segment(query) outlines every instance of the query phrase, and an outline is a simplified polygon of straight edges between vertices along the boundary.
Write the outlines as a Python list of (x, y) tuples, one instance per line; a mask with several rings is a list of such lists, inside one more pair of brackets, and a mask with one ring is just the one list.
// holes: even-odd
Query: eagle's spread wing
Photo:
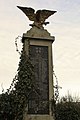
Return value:
[(29, 7), (25, 7), (17, 6), (18, 8), (24, 12), (29, 19), (29, 20), (34, 21), (35, 19), (35, 12), (34, 14), (35, 10), (34, 9)]
[(41, 10), (40, 15), (40, 20), (41, 22), (45, 22), (45, 21), (48, 17), (52, 15), (56, 12), (58, 11), (55, 11), (45, 10)]

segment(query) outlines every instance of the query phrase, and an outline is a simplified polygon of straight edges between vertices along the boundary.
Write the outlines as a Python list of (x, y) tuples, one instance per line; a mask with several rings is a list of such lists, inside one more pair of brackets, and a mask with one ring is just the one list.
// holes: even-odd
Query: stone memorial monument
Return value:
[[(38, 97), (37, 93), (31, 93), (28, 103), (28, 113), (25, 114), (24, 119), (27, 120), (54, 120), (51, 110), (50, 102), (52, 98), (54, 93), (53, 92), (53, 69), (52, 52), (52, 43), (54, 42), (55, 38), (56, 37), (51, 36), (49, 32), (48, 31), (44, 29), (43, 25), (46, 25), (50, 23), (45, 21), (49, 16), (53, 15), (56, 11), (44, 10), (38, 10), (35, 14), (35, 10), (31, 8), (18, 6), (17, 7), (24, 12), (31, 22), (32, 20), (33, 22), (34, 23), (29, 25), (32, 27), (30, 30), (23, 34), (23, 36), (22, 41), (24, 45), (24, 49), (26, 53), (26, 55), (30, 55), (31, 60), (34, 66), (35, 81), (36, 83), (39, 87), (40, 91), (40, 95)], [(28, 46), (29, 43), (29, 48)]]

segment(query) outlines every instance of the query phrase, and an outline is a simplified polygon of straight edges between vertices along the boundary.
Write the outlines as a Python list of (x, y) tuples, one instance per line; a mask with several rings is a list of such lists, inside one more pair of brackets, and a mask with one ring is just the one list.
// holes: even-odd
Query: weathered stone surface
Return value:
[(40, 29), (34, 26), (35, 27), (33, 27), (28, 31), (27, 31), (26, 35), (30, 37), (34, 37), (34, 38), (38, 37), (39, 39), (39, 37), (44, 39), (45, 38), (49, 39), (53, 39), (53, 37), (51, 37), (49, 32), (48, 31), (44, 29)]
[(54, 116), (46, 115), (26, 115), (25, 119), (23, 120), (54, 120), (53, 117)]

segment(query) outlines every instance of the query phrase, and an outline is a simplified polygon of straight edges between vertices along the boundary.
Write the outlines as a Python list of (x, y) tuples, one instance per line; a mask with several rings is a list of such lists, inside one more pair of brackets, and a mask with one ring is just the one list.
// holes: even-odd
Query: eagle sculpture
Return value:
[(22, 10), (29, 19), (30, 21), (34, 21), (34, 23), (29, 25), (33, 27), (34, 26), (35, 26), (39, 28), (43, 28), (43, 23), (45, 25), (49, 24), (49, 22), (45, 22), (45, 21), (48, 17), (52, 15), (56, 12), (58, 11), (53, 11), (47, 10), (43, 9), (45, 10), (38, 10), (35, 14), (35, 10), (33, 8), (29, 7), (25, 7), (17, 6), (20, 10)]

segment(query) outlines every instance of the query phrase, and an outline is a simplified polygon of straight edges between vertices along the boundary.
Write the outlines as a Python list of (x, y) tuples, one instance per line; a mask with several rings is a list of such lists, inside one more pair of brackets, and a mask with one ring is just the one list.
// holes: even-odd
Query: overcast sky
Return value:
[[(1, 85), (4, 89), (8, 89), (16, 73), (18, 66), (19, 61), (19, 57), (20, 57), (16, 51), (15, 44), (15, 39), (18, 35), (22, 36), (23, 32), (24, 33), (31, 28), (29, 25), (30, 21), (28, 19), (16, 6), (18, 5), (22, 6), (31, 7), (35, 9), (35, 10), (42, 9), (57, 10), (57, 13), (47, 19), (47, 20), (51, 23), (44, 28), (46, 29), (50, 32), (52, 36), (55, 36), (55, 41), (53, 44), (53, 58), (54, 70), (56, 75), (58, 79), (59, 84), (62, 88), (60, 91), (60, 95), (62, 95), (66, 94), (68, 90), (75, 95), (75, 94), (78, 95), (80, 91), (80, 0), (34, 0), (1, 0), (0, 3), (0, 93), (1, 91)], [(20, 47), (20, 42), (19, 45)]]

